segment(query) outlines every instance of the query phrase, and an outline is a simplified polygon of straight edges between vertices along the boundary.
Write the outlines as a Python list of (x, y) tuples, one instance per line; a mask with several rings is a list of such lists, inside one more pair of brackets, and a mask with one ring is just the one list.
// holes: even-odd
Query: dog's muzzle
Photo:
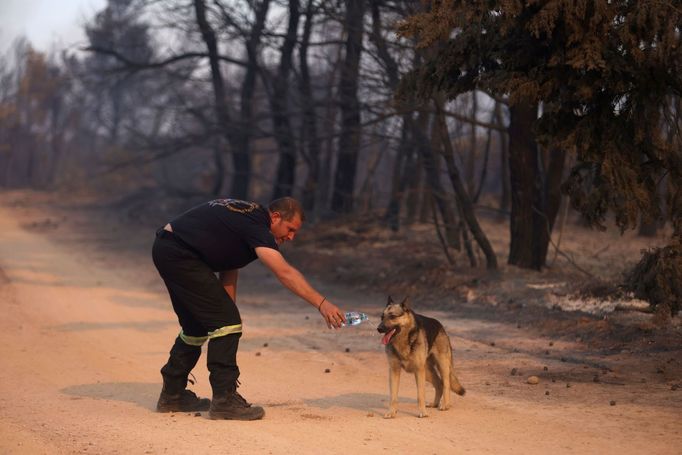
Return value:
[(382, 343), (383, 345), (387, 345), (390, 341), (393, 336), (397, 333), (398, 329), (398, 327), (394, 327), (390, 328), (385, 326), (383, 322), (377, 327), (377, 332), (385, 334), (382, 338)]

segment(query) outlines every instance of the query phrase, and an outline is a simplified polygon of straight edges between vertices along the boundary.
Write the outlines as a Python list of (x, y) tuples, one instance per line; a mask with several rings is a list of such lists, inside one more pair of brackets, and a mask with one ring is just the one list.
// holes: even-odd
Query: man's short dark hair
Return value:
[(291, 197), (284, 197), (273, 200), (269, 205), (270, 212), (279, 212), (285, 221), (289, 221), (294, 218), (297, 213), (300, 217), (301, 221), (305, 221), (305, 217), (303, 209), (300, 203), (295, 199)]

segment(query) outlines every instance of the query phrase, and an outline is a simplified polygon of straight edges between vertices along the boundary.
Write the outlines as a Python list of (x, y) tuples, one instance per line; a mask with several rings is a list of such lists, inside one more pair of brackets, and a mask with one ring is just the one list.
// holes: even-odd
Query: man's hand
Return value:
[(321, 314), (325, 320), (329, 328), (340, 328), (346, 320), (344, 313), (336, 306), (330, 302), (325, 298), (318, 309)]

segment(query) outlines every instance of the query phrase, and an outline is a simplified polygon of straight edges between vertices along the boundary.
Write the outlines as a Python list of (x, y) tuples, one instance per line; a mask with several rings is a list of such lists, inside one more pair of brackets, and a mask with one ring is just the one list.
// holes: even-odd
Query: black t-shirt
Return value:
[(255, 247), (266, 247), (278, 250), (277, 244), (270, 230), (270, 218), (268, 210), (256, 203), (234, 199), (217, 199), (192, 208), (171, 221), (173, 233), (195, 251), (214, 272), (242, 268), (257, 258)]

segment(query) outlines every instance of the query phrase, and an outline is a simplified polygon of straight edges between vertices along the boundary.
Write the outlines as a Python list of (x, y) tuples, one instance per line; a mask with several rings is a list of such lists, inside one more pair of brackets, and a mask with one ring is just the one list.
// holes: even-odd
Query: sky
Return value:
[(0, 52), (5, 53), (9, 49), (16, 38), (23, 35), (29, 40), (35, 49), (48, 53), (56, 43), (58, 49), (71, 46), (84, 40), (83, 24), (106, 5), (106, 0), (0, 0)]

